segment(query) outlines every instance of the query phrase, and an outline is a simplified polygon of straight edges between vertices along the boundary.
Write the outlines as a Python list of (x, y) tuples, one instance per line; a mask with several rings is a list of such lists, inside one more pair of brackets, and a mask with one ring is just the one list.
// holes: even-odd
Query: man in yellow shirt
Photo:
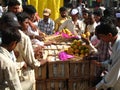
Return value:
[(59, 10), (60, 13), (60, 17), (59, 18), (55, 20), (55, 28), (54, 32), (57, 32), (59, 28), (60, 25), (68, 19), (67, 14), (68, 16), (67, 9), (65, 7), (61, 7)]

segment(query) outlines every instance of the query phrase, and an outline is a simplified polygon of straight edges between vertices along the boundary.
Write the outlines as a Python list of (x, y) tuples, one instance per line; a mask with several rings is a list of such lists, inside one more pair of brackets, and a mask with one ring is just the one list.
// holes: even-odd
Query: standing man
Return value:
[(16, 46), (19, 41), (21, 40), (21, 36), (18, 30), (18, 28), (9, 27), (9, 28), (4, 29), (0, 29), (0, 32), (2, 36), (1, 35), (2, 41), (2, 42), (0, 46), (0, 90), (22, 90), (20, 82), (17, 71), (16, 66), (16, 64), (12, 61), (12, 57), (10, 53)]
[[(26, 83), (21, 86), (25, 85), (24, 86), (24, 88), (27, 88), (23, 90), (35, 90), (35, 76), (34, 67), (39, 67), (47, 62), (45, 61), (47, 60), (41, 60), (41, 59), (39, 60), (35, 59), (32, 45), (31, 41), (29, 37), (30, 36), (28, 36), (19, 29), (18, 31), (20, 32), (21, 36), (21, 40), (17, 45), (15, 49), (15, 52), (17, 59), (16, 63), (17, 61), (19, 64), (20, 65), (18, 69), (21, 70), (21, 74), (18, 76), (22, 77), (21, 82), (30, 81)], [(11, 12), (8, 12), (6, 13), (2, 16), (0, 24), (2, 24), (2, 26), (0, 28), (12, 27), (16, 28), (14, 27), (20, 27), (20, 25), (17, 20), (17, 18), (15, 14)], [(28, 83), (32, 84), (32, 86), (31, 84), (29, 88), (28, 86)]]
[(19, 1), (17, 0), (10, 0), (8, 3), (8, 12), (12, 12), (16, 14), (20, 12), (22, 12), (22, 6), (21, 6)]
[(97, 84), (95, 88), (89, 89), (92, 90), (108, 90), (106, 89), (111, 88), (111, 90), (120, 90), (120, 54), (119, 56), (120, 50), (120, 36), (118, 35), (118, 31), (116, 27), (116, 25), (115, 25), (110, 21), (112, 20), (106, 20), (108, 21), (101, 22), (101, 24), (97, 26), (95, 32), (97, 36), (97, 38), (98, 36), (100, 40), (102, 40), (107, 43), (111, 43), (112, 51), (112, 55), (111, 53), (110, 59), (106, 60), (108, 61), (103, 62), (99, 63), (101, 62), (93, 62), (100, 66), (102, 66), (107, 67), (108, 71), (108, 72), (101, 81)]

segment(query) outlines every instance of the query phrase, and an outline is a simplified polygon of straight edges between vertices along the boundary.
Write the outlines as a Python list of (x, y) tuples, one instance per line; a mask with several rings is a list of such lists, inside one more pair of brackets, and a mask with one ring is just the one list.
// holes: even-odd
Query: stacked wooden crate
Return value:
[(46, 86), (47, 72), (47, 64), (39, 67), (37, 67), (35, 68), (35, 72), (36, 84), (36, 90), (46, 90)]
[(48, 46), (48, 50), (52, 49), (53, 52), (54, 50), (54, 54), (49, 53), (51, 52), (51, 50), (48, 54), (48, 56), (47, 56), (50, 61), (49, 63), (48, 61), (48, 79), (46, 80), (46, 84), (47, 90), (68, 90), (67, 79), (68, 81), (69, 75), (69, 61), (64, 61), (66, 62), (60, 61), (60, 60), (58, 56), (59, 52), (69, 47), (70, 43), (68, 42), (64, 43), (66, 42), (61, 42), (61, 43), (54, 45)]
[(47, 90), (52, 90), (53, 87), (53, 90), (68, 90), (67, 86), (68, 87), (67, 81), (69, 78), (69, 61), (56, 61), (54, 62), (49, 62), (48, 65), (48, 79), (46, 83), (47, 83)]
[[(41, 66), (41, 67), (35, 69), (36, 78), (37, 82), (36, 88), (38, 89), (36, 90), (53, 90), (51, 89), (56, 90), (68, 90), (67, 87), (68, 87), (67, 82), (67, 81), (69, 77), (69, 61), (65, 61), (65, 62), (60, 61), (59, 57), (58, 56), (59, 52), (69, 47), (70, 46), (70, 42), (63, 42), (53, 45), (46, 46), (44, 49), (43, 56), (43, 58), (48, 60), (51, 62), (48, 62), (45, 66)], [(42, 85), (44, 86), (41, 86)]]
[(68, 90), (88, 90), (90, 86), (90, 61), (84, 60), (80, 60), (78, 61), (70, 61), (70, 76), (68, 82)]
[(87, 90), (91, 87), (92, 83), (94, 80), (95, 75), (96, 75), (95, 71), (96, 71), (95, 67), (90, 61), (84, 60), (82, 61), (59, 61), (49, 62), (46, 66), (40, 67), (42, 68), (41, 70), (37, 69), (36, 71), (37, 75), (36, 74), (37, 78), (36, 78), (37, 80), (37, 90)]
[(91, 86), (91, 82), (93, 81), (96, 74), (96, 69), (94, 65), (90, 63), (92, 62), (88, 60), (81, 60), (81, 57), (79, 61), (77, 58), (77, 62), (75, 58), (67, 61), (60, 61), (58, 55), (60, 51), (64, 50), (69, 47), (71, 43), (69, 42), (62, 42), (55, 45), (50, 45), (45, 47), (43, 55), (44, 60), (45, 59), (47, 59), (51, 62), (49, 62), (44, 66), (38, 67), (40, 68), (35, 69), (36, 74), (37, 86), (37, 90), (89, 90), (89, 89)]

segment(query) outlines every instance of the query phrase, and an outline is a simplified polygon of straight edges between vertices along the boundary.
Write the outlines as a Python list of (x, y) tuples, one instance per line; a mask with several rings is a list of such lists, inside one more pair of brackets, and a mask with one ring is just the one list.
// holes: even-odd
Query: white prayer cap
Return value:
[(120, 13), (116, 13), (116, 18), (120, 18)]
[(78, 14), (78, 10), (76, 9), (72, 9), (71, 14), (72, 15), (74, 15)]

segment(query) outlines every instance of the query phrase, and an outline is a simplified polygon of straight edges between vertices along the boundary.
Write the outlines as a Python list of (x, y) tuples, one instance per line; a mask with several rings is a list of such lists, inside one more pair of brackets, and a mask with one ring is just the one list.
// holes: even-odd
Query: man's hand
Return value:
[(44, 39), (44, 37), (37, 35), (34, 37), (40, 41), (43, 41)]
[(23, 69), (27, 69), (27, 64), (25, 62), (22, 68)]
[(97, 60), (92, 60), (91, 62), (99, 67), (103, 66), (102, 65), (101, 62), (95, 61)]
[(40, 60), (39, 59), (40, 63), (41, 66), (46, 64), (48, 61), (46, 60)]
[(36, 31), (37, 29), (37, 27), (33, 24), (31, 20), (29, 20), (29, 24), (32, 29), (32, 30)]
[(90, 44), (90, 42), (89, 38), (83, 37), (81, 35), (81, 39), (88, 45)]

